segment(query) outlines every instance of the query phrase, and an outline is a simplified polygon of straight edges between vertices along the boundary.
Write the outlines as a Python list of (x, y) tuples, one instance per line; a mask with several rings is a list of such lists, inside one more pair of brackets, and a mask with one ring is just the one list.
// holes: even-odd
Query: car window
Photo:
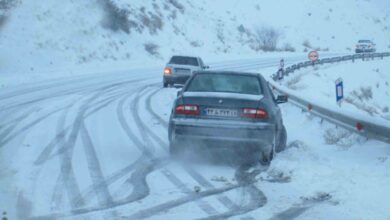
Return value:
[(371, 43), (371, 41), (369, 40), (359, 40), (358, 43)]
[(197, 58), (193, 57), (177, 56), (173, 56), (169, 62), (169, 64), (173, 64), (186, 65), (199, 66)]
[(186, 91), (199, 92), (225, 92), (232, 93), (249, 94), (258, 95), (262, 94), (262, 90), (259, 79), (255, 76), (244, 75), (226, 74), (215, 74), (211, 73), (209, 74), (199, 74), (195, 76), (189, 84)]

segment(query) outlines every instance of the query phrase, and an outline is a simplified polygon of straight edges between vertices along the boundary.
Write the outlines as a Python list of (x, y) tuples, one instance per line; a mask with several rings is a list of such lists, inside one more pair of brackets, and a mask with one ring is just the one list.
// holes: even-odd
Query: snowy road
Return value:
[[(219, 219), (229, 218), (246, 219), (341, 219), (389, 219), (390, 212), (387, 208), (390, 196), (389, 145), (375, 141), (368, 141), (337, 128), (305, 113), (290, 104), (283, 105), (282, 109), (288, 133), (289, 148), (277, 156), (270, 167), (243, 167), (224, 161), (217, 163), (206, 161), (202, 163), (186, 163), (170, 160), (168, 152), (167, 125), (172, 102), (176, 96), (177, 88), (162, 89), (161, 69), (145, 69), (114, 73), (106, 75), (74, 77), (70, 79), (48, 81), (29, 86), (11, 88), (0, 92), (0, 149), (1, 183), (0, 211), (6, 211), (19, 219), (54, 219), (58, 218), (81, 219)], [(256, 70), (278, 65), (278, 58), (268, 58), (225, 62), (210, 64), (215, 69), (246, 70)], [(329, 137), (329, 132), (337, 130), (344, 135), (334, 137)], [(304, 57), (287, 58), (287, 63), (301, 61)], [(324, 144), (330, 138), (334, 143)], [(364, 205), (371, 208), (363, 210)]]

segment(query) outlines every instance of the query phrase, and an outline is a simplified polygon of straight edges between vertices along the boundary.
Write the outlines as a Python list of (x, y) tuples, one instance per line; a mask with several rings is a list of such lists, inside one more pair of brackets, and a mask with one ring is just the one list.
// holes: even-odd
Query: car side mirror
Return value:
[(279, 95), (278, 97), (277, 95), (276, 103), (279, 104), (285, 103), (288, 102), (288, 96), (286, 95)]
[(202, 68), (207, 69), (211, 68), (209, 67), (211, 66), (205, 66)]

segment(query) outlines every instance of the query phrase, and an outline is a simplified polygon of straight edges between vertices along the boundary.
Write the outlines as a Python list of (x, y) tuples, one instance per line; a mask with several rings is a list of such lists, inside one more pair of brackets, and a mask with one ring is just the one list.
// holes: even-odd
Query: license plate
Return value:
[(237, 110), (227, 109), (209, 108), (204, 109), (205, 115), (209, 116), (226, 117), (236, 117), (238, 116), (238, 112)]
[(184, 74), (189, 75), (191, 73), (190, 70), (184, 69), (176, 69), (176, 73), (179, 74)]

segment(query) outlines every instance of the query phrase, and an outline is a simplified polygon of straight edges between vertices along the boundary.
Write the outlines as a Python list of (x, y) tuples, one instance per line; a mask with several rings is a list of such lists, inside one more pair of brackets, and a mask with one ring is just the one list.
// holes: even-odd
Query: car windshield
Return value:
[(221, 74), (210, 73), (206, 74), (199, 74), (195, 76), (187, 87), (186, 91), (195, 92), (224, 92), (233, 93), (248, 94), (259, 95), (263, 93), (261, 87), (260, 82), (256, 76), (243, 75), (227, 74)]
[(192, 57), (178, 56), (174, 56), (174, 58), (173, 56), (169, 62), (169, 64), (173, 64), (186, 65), (199, 66), (197, 59), (198, 58)]

